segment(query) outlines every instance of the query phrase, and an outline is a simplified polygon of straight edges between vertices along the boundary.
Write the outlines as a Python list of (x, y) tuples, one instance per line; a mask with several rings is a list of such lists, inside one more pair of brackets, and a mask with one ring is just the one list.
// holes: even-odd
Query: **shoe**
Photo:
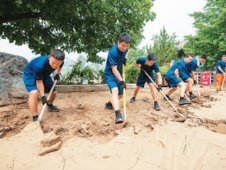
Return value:
[(130, 99), (130, 103), (134, 103), (135, 101), (135, 97), (133, 97)]
[(160, 108), (157, 102), (156, 103), (155, 101), (154, 106), (153, 108), (157, 111), (161, 110), (160, 109)]
[(198, 96), (196, 96), (192, 93), (190, 93), (189, 99), (191, 100), (197, 97)]
[(120, 112), (119, 112), (115, 114), (117, 115), (116, 116), (115, 123), (118, 124), (123, 122), (123, 120), (122, 116)]
[(48, 111), (53, 112), (59, 112), (60, 111), (57, 107), (52, 104), (49, 104), (47, 105)]
[(187, 100), (183, 97), (184, 98), (180, 98), (179, 103), (179, 105), (191, 104), (191, 102)]
[(109, 102), (105, 104), (105, 109), (107, 109), (112, 110), (113, 108), (113, 106), (111, 102)]
[(38, 121), (38, 115), (36, 115), (32, 117), (32, 121), (34, 122)]
[[(173, 101), (172, 97), (171, 99), (168, 95), (165, 96), (169, 99), (167, 100)], [(164, 100), (166, 101), (165, 97)]]

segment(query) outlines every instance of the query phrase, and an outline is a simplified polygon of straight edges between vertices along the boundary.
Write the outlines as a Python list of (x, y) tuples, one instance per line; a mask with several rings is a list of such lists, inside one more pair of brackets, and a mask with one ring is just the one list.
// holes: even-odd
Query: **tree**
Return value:
[(68, 52), (76, 51), (88, 53), (88, 61), (97, 62), (101, 62), (100, 58), (96, 55), (99, 51), (106, 51), (110, 46), (116, 42), (118, 33), (126, 31), (132, 34), (133, 38), (133, 46), (142, 38), (142, 32), (145, 22), (154, 19), (155, 14), (149, 11), (153, 4), (151, 0), (132, 0), (81, 0), (70, 0), (66, 1), (58, 0), (37, 0), (33, 1), (29, 0), (0, 0), (0, 37), (4, 39), (7, 38), (10, 42), (14, 42), (18, 45), (27, 44), (32, 49), (34, 53), (48, 54), (50, 49), (58, 47)]
[(176, 36), (175, 34), (171, 35), (168, 34), (164, 26), (163, 29), (160, 30), (160, 34), (158, 35), (154, 35), (152, 39), (154, 42), (154, 44), (147, 47), (147, 51), (150, 53), (155, 53), (157, 56), (157, 61), (160, 66), (163, 66), (170, 63), (170, 61), (176, 57), (177, 53), (176, 44), (177, 46)]
[(207, 2), (204, 8), (203, 12), (195, 12), (190, 16), (194, 17), (195, 21), (193, 25), (197, 30), (197, 34), (194, 36), (190, 35), (185, 37), (187, 41), (186, 45), (185, 46), (185, 51), (188, 52), (195, 54), (195, 55), (206, 54), (209, 56), (206, 67), (208, 69), (213, 69), (213, 62), (216, 62), (222, 55), (226, 50), (226, 1), (224, 0), (207, 0)]

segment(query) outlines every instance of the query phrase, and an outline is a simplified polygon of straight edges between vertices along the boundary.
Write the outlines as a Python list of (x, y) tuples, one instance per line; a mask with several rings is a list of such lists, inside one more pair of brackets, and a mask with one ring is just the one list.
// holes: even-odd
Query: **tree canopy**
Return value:
[(190, 15), (195, 18), (194, 26), (197, 30), (197, 34), (195, 36), (191, 36), (191, 35), (186, 37), (187, 42), (185, 47), (185, 51), (188, 52), (195, 54), (195, 55), (206, 54), (210, 57), (209, 60), (209, 69), (211, 66), (213, 61), (215, 61), (221, 57), (224, 52), (225, 54), (226, 48), (226, 1), (224, 0), (207, 0), (207, 2), (203, 12), (196, 12)]
[(142, 37), (143, 26), (146, 22), (155, 18), (155, 14), (150, 11), (153, 4), (151, 0), (122, 0), (69, 0), (65, 1), (59, 0), (37, 0), (33, 1), (29, 0), (0, 0), (0, 38), (6, 38), (18, 45), (27, 44), (34, 53), (48, 54), (50, 49), (58, 47), (68, 52), (76, 51), (88, 53), (88, 61), (97, 62), (99, 58), (96, 54), (100, 51), (108, 50), (110, 46), (116, 42), (118, 33), (125, 31), (131, 33), (133, 38), (133, 45), (136, 45)]

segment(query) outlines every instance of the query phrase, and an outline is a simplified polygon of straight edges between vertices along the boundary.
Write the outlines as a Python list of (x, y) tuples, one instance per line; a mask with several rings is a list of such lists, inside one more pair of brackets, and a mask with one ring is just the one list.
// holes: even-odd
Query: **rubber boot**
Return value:
[(135, 101), (135, 97), (133, 97), (130, 99), (130, 103), (134, 103)]

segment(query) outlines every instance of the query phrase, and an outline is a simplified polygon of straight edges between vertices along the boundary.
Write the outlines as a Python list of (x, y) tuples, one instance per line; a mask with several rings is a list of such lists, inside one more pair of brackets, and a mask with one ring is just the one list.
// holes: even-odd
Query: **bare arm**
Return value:
[(111, 69), (112, 67), (112, 71), (115, 76), (119, 81), (123, 81), (123, 79), (121, 75), (117, 69), (117, 66), (112, 66)]
[(42, 80), (36, 80), (36, 84), (40, 94), (40, 96), (44, 96), (45, 92), (44, 94), (44, 85)]
[(162, 77), (160, 72), (156, 73), (157, 77), (157, 81), (159, 85), (162, 85)]
[(221, 67), (219, 65), (218, 68), (223, 74), (225, 73)]
[(197, 78), (195, 74), (195, 71), (192, 71), (191, 73), (192, 79), (197, 81)]

